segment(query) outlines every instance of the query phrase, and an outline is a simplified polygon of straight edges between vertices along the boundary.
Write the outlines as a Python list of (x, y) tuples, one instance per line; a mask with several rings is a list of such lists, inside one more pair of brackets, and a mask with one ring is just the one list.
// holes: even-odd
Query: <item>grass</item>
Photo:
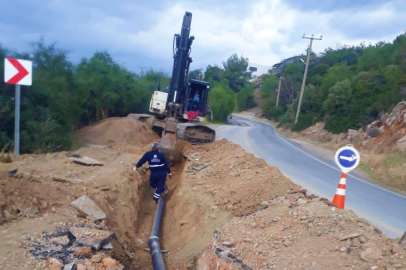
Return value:
[[(366, 149), (359, 149), (362, 157), (359, 165), (357, 169), (367, 174), (369, 179), (375, 183), (390, 189), (406, 192), (406, 153), (398, 150), (392, 146), (381, 146), (376, 148)], [(322, 146), (335, 151), (341, 146), (333, 142), (329, 134), (319, 140), (316, 138), (312, 138), (296, 132), (294, 137), (302, 140), (311, 142), (311, 143)], [(284, 131), (284, 134), (289, 136), (292, 133)], [(344, 140), (341, 144), (345, 144)]]

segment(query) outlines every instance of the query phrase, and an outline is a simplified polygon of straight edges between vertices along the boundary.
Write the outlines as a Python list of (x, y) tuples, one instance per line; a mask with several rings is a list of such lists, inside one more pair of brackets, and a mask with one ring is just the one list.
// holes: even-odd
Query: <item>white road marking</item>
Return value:
[[(356, 207), (349, 207), (357, 213), (362, 217), (363, 216), (372, 221), (383, 228), (386, 228), (387, 231), (391, 231), (393, 234), (398, 236), (402, 235), (403, 231), (395, 228), (385, 223), (380, 220), (367, 215), (361, 210)], [(279, 138), (292, 147), (306, 155), (327, 166), (337, 171), (342, 172), (338, 169), (309, 154), (292, 144), (288, 141), (283, 138), (278, 134), (273, 126), (267, 123), (260, 122), (258, 123), (263, 123), (271, 126), (274, 133)], [(406, 197), (402, 195), (392, 191), (388, 190), (376, 185), (361, 179), (351, 174), (352, 177), (362, 182), (382, 190), (397, 196), (401, 198), (406, 198)], [(308, 190), (313, 192), (313, 194), (318, 194), (323, 197), (327, 198), (327, 196), (322, 192), (314, 190), (310, 187), (306, 187)], [(245, 131), (245, 141), (249, 148), (252, 150), (251, 146), (249, 145), (248, 138), (248, 133), (250, 128)], [(284, 175), (292, 180), (295, 179), (286, 174)], [(302, 185), (296, 178), (297, 184)], [(254, 122), (258, 122), (250, 119), (246, 119)], [(254, 151), (251, 152), (256, 156), (257, 156)]]
[[(337, 169), (337, 168), (330, 165), (306, 152), (297, 147), (289, 142), (283, 138), (278, 134), (273, 126), (267, 123), (261, 123), (266, 124), (272, 127), (272, 129), (276, 136), (297, 150), (308, 156), (321, 163), (337, 171), (341, 172), (341, 170)], [(350, 174), (350, 176), (364, 183), (377, 188), (381, 190), (392, 194), (404, 199), (406, 199), (406, 196), (404, 196), (400, 194), (387, 189), (381, 187), (369, 182), (362, 179), (352, 174)], [(251, 121), (255, 122), (257, 121), (252, 120)]]

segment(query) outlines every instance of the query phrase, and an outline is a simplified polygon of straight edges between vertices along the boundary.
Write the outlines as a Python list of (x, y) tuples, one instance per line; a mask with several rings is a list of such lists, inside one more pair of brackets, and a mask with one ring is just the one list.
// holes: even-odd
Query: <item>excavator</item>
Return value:
[[(155, 116), (148, 122), (152, 127), (161, 137), (161, 150), (166, 156), (168, 160), (174, 160), (176, 153), (176, 145), (177, 139), (182, 139), (197, 144), (213, 142), (215, 139), (215, 130), (203, 125), (198, 125), (212, 115), (211, 110), (208, 104), (208, 97), (210, 89), (209, 83), (200, 80), (188, 79), (189, 67), (192, 62), (191, 53), (191, 47), (194, 37), (190, 35), (192, 17), (192, 13), (186, 12), (183, 18), (183, 22), (180, 34), (175, 34), (173, 42), (173, 68), (169, 88), (163, 91), (154, 91), (151, 100), (149, 110)], [(142, 121), (152, 118), (148, 115), (138, 115), (137, 118)], [(199, 102), (190, 104), (197, 93), (199, 96)]]

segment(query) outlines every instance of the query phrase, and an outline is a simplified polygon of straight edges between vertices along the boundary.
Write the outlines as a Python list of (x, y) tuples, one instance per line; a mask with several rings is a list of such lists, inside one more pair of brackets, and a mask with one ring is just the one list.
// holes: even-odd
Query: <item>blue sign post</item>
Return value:
[(360, 161), (360, 155), (358, 151), (356, 149), (349, 145), (348, 145), (341, 148), (337, 151), (335, 155), (335, 159), (336, 163), (343, 173), (347, 173), (356, 168), (358, 165)]

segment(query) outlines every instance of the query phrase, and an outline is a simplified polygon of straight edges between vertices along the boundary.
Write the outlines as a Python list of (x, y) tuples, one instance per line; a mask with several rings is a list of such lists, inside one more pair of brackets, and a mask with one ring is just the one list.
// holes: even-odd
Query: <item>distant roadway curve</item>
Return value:
[[(278, 134), (270, 124), (264, 123), (234, 115), (232, 121), (236, 126), (213, 126), (217, 131), (220, 138), (225, 138), (233, 142), (238, 144), (248, 152), (252, 153), (256, 156), (263, 159), (270, 165), (278, 167), (282, 173), (293, 181), (301, 185), (311, 193), (332, 200), (336, 190), (341, 174), (334, 162), (325, 159), (304, 148), (300, 145)], [(356, 212), (358, 216), (362, 217), (368, 220), (379, 228), (391, 238), (401, 237), (406, 229), (406, 197), (394, 192), (378, 186), (368, 181), (353, 173), (349, 173), (347, 178), (346, 193), (346, 209), (351, 209)]]

